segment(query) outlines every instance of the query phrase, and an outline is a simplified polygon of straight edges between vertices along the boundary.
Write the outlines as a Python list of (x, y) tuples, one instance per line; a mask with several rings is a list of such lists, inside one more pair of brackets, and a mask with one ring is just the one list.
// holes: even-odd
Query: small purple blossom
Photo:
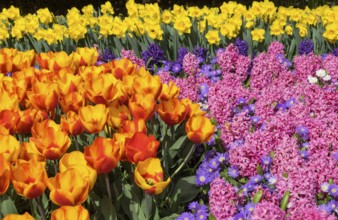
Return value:
[(232, 166), (228, 168), (228, 174), (230, 177), (237, 178), (239, 175), (239, 169), (236, 167)]
[(261, 182), (263, 178), (261, 175), (257, 174), (257, 175), (251, 177), (249, 181), (250, 183), (257, 184)]
[(338, 186), (335, 184), (333, 184), (329, 186), (328, 192), (331, 196), (336, 197), (338, 197)]
[(241, 213), (236, 214), (233, 218), (233, 220), (245, 220), (245, 214), (240, 212)]
[(310, 154), (309, 153), (307, 150), (301, 150), (300, 153), (301, 157), (305, 159), (308, 159)]
[(195, 220), (195, 217), (192, 213), (188, 212), (183, 212), (180, 216), (175, 219), (178, 220)]
[(242, 105), (246, 104), (247, 101), (246, 98), (245, 98), (242, 97), (238, 99), (236, 103), (238, 105)]
[(263, 156), (261, 159), (262, 164), (265, 166), (269, 166), (271, 164), (272, 160), (273, 159), (269, 156)]
[(249, 119), (251, 119), (252, 124), (254, 124), (254, 125), (259, 123), (261, 120), (262, 119), (258, 116), (253, 116)]
[(177, 62), (175, 63), (171, 66), (171, 71), (175, 74), (179, 73), (182, 69), (182, 67), (180, 63)]
[(334, 152), (336, 153), (333, 153), (333, 158), (338, 161), (338, 151)]
[(320, 185), (320, 189), (324, 192), (328, 192), (329, 190), (330, 184), (327, 182), (325, 182)]
[(285, 104), (287, 108), (292, 108), (290, 107), (296, 103), (296, 99), (295, 98), (291, 98), (285, 102)]

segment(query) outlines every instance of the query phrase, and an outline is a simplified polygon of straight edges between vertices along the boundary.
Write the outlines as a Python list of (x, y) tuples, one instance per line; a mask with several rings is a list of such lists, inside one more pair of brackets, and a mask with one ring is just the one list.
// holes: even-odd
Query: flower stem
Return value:
[(1, 211), (2, 205), (1, 206), (2, 202), (2, 197), (0, 194), (0, 220), (4, 219), (3, 218)]
[(53, 166), (54, 164), (55, 176), (58, 172), (58, 169), (57, 160), (54, 160)]
[(145, 192), (144, 193), (145, 197), (145, 201), (146, 207), (145, 205), (146, 210), (144, 210), (145, 212), (144, 211), (146, 219), (150, 219), (151, 214), (152, 210), (152, 202), (153, 196)]
[(80, 151), (79, 144), (77, 138), (77, 136), (74, 136), (75, 144), (77, 152), (78, 151)]
[(43, 207), (41, 197), (37, 197), (39, 198), (36, 198), (38, 207), (40, 214), (42, 220), (47, 220), (45, 215), (45, 211)]
[(108, 173), (104, 174), (105, 176), (106, 184), (108, 195), (110, 200), (112, 201), (112, 197), (110, 185), (109, 177)]
[(172, 179), (182, 168), (183, 168), (190, 158), (192, 154), (195, 150), (196, 146), (194, 145), (192, 145), (192, 146), (186, 157), (184, 159), (183, 163), (181, 163), (181, 164), (174, 172), (171, 176)]

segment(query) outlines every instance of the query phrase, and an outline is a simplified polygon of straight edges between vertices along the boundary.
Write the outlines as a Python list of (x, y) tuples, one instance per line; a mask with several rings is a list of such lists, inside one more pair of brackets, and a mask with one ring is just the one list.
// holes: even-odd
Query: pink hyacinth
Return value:
[(185, 73), (189, 75), (190, 76), (195, 75), (198, 71), (199, 61), (196, 55), (195, 55), (191, 53), (187, 53), (184, 57), (183, 59), (183, 63), (182, 67)]
[(145, 65), (144, 61), (136, 56), (134, 51), (132, 50), (128, 50), (122, 49), (121, 52), (121, 57), (124, 58), (131, 60), (133, 63), (139, 65), (137, 66), (145, 67)]
[(285, 220), (286, 218), (285, 212), (282, 210), (276, 205), (275, 204), (263, 201), (263, 202), (258, 203), (253, 212), (251, 216), (251, 219), (254, 220)]
[(338, 219), (333, 215), (330, 215), (324, 211), (320, 210), (315, 206), (311, 206), (309, 207), (304, 207), (306, 208), (301, 207), (297, 208), (297, 211), (296, 211), (292, 214), (288, 216), (288, 219), (293, 220), (302, 220), (306, 219), (313, 220), (334, 220)]
[(284, 55), (284, 45), (281, 43), (277, 41), (273, 41), (275, 42), (271, 42), (268, 48), (268, 49), (267, 53), (270, 54), (271, 54), (275, 55), (280, 54)]
[(180, 92), (179, 99), (188, 98), (192, 101), (195, 102), (198, 100), (197, 93), (198, 87), (196, 83), (196, 80), (194, 76), (190, 76), (187, 78), (176, 78), (175, 81), (176, 85), (180, 88)]
[(228, 183), (226, 182), (222, 179), (218, 177), (214, 179), (210, 186), (209, 197), (210, 213), (218, 220), (226, 220), (233, 216), (236, 212), (236, 205), (235, 205), (237, 201), (236, 192), (235, 188)]
[(303, 81), (307, 81), (308, 74), (314, 76), (316, 71), (322, 67), (321, 57), (313, 54), (314, 53), (311, 53), (307, 55), (296, 56), (294, 59), (294, 65), (295, 71), (299, 79)]

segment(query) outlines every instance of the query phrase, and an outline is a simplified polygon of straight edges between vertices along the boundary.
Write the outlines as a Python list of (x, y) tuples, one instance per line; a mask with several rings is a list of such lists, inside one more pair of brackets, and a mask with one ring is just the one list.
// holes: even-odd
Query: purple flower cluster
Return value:
[(153, 43), (148, 46), (147, 50), (143, 51), (142, 54), (142, 58), (144, 62), (149, 70), (154, 71), (155, 66), (160, 66), (162, 61), (165, 60), (164, 53), (164, 51), (155, 43)]
[(311, 53), (312, 51), (313, 53), (314, 47), (314, 42), (313, 44), (312, 40), (304, 40), (302, 41), (301, 41), (298, 47), (298, 54), (301, 55), (307, 55)]
[(209, 216), (208, 210), (207, 206), (203, 204), (200, 204), (196, 201), (194, 201), (189, 204), (188, 209), (192, 212), (185, 212), (180, 215), (176, 220), (196, 220), (194, 219), (203, 220), (207, 220)]

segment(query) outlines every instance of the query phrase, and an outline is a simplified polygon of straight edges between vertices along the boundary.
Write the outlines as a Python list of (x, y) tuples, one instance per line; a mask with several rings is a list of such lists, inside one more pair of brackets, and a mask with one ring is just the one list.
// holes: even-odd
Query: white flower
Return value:
[(316, 76), (319, 76), (317, 77), (324, 78), (322, 77), (326, 76), (326, 71), (322, 69), (320, 69), (316, 71)]
[(310, 75), (308, 75), (308, 79), (309, 83), (314, 84), (318, 82), (318, 78), (317, 77), (313, 77)]
[(329, 74), (325, 75), (322, 79), (325, 81), (327, 81), (331, 80), (331, 76)]

